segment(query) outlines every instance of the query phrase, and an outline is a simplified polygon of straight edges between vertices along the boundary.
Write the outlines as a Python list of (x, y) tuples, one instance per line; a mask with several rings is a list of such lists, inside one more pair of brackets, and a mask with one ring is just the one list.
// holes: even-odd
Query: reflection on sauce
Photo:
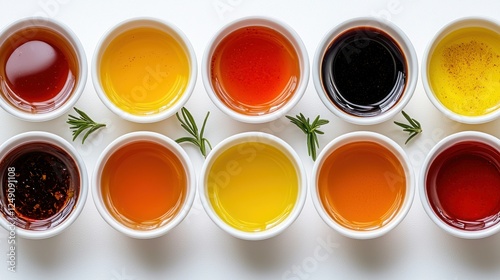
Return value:
[(15, 49), (8, 59), (5, 68), (7, 82), (14, 93), (21, 99), (27, 102), (43, 102), (52, 99), (62, 92), (67, 86), (68, 79), (71, 75), (68, 63), (63, 53), (58, 49), (43, 41), (30, 41), (21, 45)]

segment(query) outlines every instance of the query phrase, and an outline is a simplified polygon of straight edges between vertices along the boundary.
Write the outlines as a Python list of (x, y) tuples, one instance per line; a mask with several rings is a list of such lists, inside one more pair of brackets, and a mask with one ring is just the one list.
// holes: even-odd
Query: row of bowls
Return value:
[[(315, 162), (310, 180), (306, 180), (306, 173), (299, 157), (291, 146), (276, 136), (261, 132), (246, 132), (231, 136), (215, 146), (204, 163), (198, 183), (190, 159), (180, 145), (166, 136), (154, 132), (138, 131), (121, 136), (106, 147), (100, 156), (94, 170), (91, 182), (89, 183), (84, 161), (72, 145), (61, 137), (50, 133), (34, 131), (21, 134), (13, 137), (0, 146), (0, 159), (4, 160), (11, 152), (21, 145), (32, 143), (45, 143), (57, 146), (66, 152), (75, 162), (78, 168), (79, 180), (74, 188), (75, 192), (72, 198), (74, 206), (62, 216), (57, 216), (44, 221), (44, 226), (38, 229), (34, 223), (28, 224), (15, 214), (9, 202), (11, 192), (16, 202), (14, 190), (7, 184), (3, 184), (0, 202), (0, 223), (6, 230), (17, 233), (21, 237), (36, 239), (52, 237), (60, 233), (75, 221), (83, 209), (88, 191), (90, 185), (93, 200), (101, 216), (110, 226), (128, 236), (143, 239), (159, 237), (174, 228), (186, 217), (192, 206), (195, 196), (197, 184), (200, 198), (206, 212), (216, 225), (235, 237), (247, 240), (262, 240), (278, 235), (291, 225), (299, 215), (305, 203), (308, 184), (310, 194), (316, 210), (325, 223), (341, 234), (355, 239), (369, 239), (379, 237), (389, 232), (403, 220), (411, 208), (415, 192), (418, 188), (423, 207), (430, 218), (442, 229), (455, 236), (463, 238), (484, 238), (500, 231), (500, 223), (477, 230), (460, 229), (449, 224), (434, 209), (428, 193), (427, 178), (434, 160), (447, 149), (459, 143), (472, 142), (485, 144), (498, 152), (491, 156), (499, 165), (500, 161), (498, 153), (500, 142), (498, 138), (485, 133), (470, 131), (453, 134), (440, 141), (428, 154), (421, 169), (417, 188), (417, 179), (405, 152), (396, 142), (385, 136), (377, 133), (361, 131), (349, 133), (335, 138), (324, 148)], [(217, 212), (209, 197), (214, 194), (208, 191), (210, 173), (215, 161), (226, 151), (240, 143), (249, 143), (251, 149), (259, 149), (259, 145), (266, 144), (275, 147), (288, 158), (293, 165), (298, 179), (298, 196), (289, 215), (277, 225), (258, 231), (250, 232), (230, 226)], [(328, 157), (347, 144), (366, 142), (378, 144), (388, 150), (400, 163), (404, 171), (405, 183), (401, 205), (387, 222), (378, 228), (370, 230), (359, 230), (347, 227), (327, 213), (330, 206), (322, 202), (319, 192), (320, 173)], [(132, 143), (151, 142), (161, 145), (164, 149), (172, 152), (180, 160), (187, 179), (185, 186), (185, 197), (181, 204), (180, 209), (175, 216), (160, 226), (146, 230), (128, 226), (114, 216), (105, 202), (101, 177), (109, 158), (121, 148)], [(1, 176), (7, 176), (7, 167), (3, 162), (0, 166)]]
[[(202, 60), (202, 79), (206, 90), (210, 98), (219, 109), (236, 120), (251, 123), (262, 123), (271, 121), (283, 116), (299, 102), (307, 87), (309, 76), (309, 63), (307, 51), (298, 34), (286, 24), (274, 19), (259, 17), (253, 17), (237, 20), (223, 27), (210, 41)], [(355, 18), (340, 24), (327, 33), (319, 45), (314, 58), (312, 72), (314, 84), (320, 98), (327, 108), (339, 117), (351, 123), (366, 125), (379, 123), (389, 120), (404, 108), (411, 99), (418, 80), (418, 67), (417, 56), (411, 42), (401, 29), (389, 22), (373, 18)], [(156, 122), (172, 116), (187, 102), (195, 86), (197, 74), (196, 55), (187, 37), (174, 25), (157, 19), (139, 18), (122, 22), (107, 32), (98, 43), (92, 63), (92, 78), (95, 89), (102, 102), (112, 111), (126, 120), (142, 123)], [(300, 66), (300, 76), (293, 96), (281, 107), (271, 112), (249, 115), (236, 111), (221, 100), (217, 93), (211, 80), (210, 65), (214, 50), (224, 37), (236, 30), (246, 26), (265, 26), (279, 31), (289, 40), (297, 52)], [(126, 31), (143, 27), (155, 28), (176, 38), (183, 47), (188, 56), (190, 77), (185, 91), (175, 104), (156, 113), (138, 115), (125, 111), (113, 102), (104, 88), (99, 66), (104, 52), (112, 41)], [(321, 65), (326, 50), (338, 36), (347, 30), (358, 27), (370, 27), (377, 28), (387, 33), (399, 44), (407, 65), (407, 79), (402, 95), (396, 103), (386, 111), (372, 116), (360, 117), (343, 111), (329, 98), (321, 77)], [(74, 49), (77, 57), (79, 69), (77, 83), (69, 99), (61, 105), (48, 112), (38, 113), (20, 110), (5, 97), (5, 93), (1, 94), (0, 104), (6, 111), (19, 118), (30, 121), (43, 121), (55, 118), (67, 112), (77, 101), (84, 89), (87, 75), (87, 66), (85, 53), (83, 47), (75, 34), (63, 24), (49, 19), (31, 18), (18, 21), (7, 27), (0, 35), (0, 46), (18, 31), (29, 27), (38, 26), (51, 29), (65, 37)], [(467, 27), (483, 27), (500, 34), (499, 25), (493, 21), (479, 18), (464, 18), (451, 23), (438, 32), (429, 45), (424, 55), (422, 66), (422, 80), (427, 95), (433, 104), (448, 117), (456, 121), (473, 124), (486, 122), (496, 119), (500, 114), (498, 109), (481, 116), (465, 116), (452, 111), (439, 101), (429, 83), (428, 74), (429, 54), (441, 39), (454, 30)]]
[[(305, 202), (307, 185), (305, 173), (298, 157), (292, 148), (282, 140), (270, 134), (249, 132), (230, 137), (215, 147), (205, 162), (198, 188), (203, 205), (210, 218), (220, 227), (236, 237), (253, 240), (269, 238), (278, 234), (288, 227), (298, 216)], [(252, 123), (260, 123), (274, 120), (284, 115), (299, 102), (307, 86), (309, 71), (308, 55), (298, 35), (284, 23), (269, 18), (247, 18), (228, 24), (214, 36), (203, 58), (202, 74), (205, 87), (212, 101), (224, 112), (236, 120)], [(332, 112), (349, 122), (368, 125), (386, 121), (402, 110), (409, 101), (416, 86), (418, 69), (416, 55), (410, 41), (399, 28), (390, 23), (371, 18), (349, 20), (335, 28), (325, 36), (316, 53), (313, 64), (313, 79), (321, 100)], [(310, 188), (313, 201), (318, 212), (328, 225), (346, 236), (362, 239), (380, 237), (401, 222), (409, 210), (414, 196), (416, 180), (408, 160), (401, 147), (385, 136), (375, 133), (358, 132), (337, 137), (323, 150), (315, 164)], [(99, 43), (93, 60), (92, 73), (94, 85), (99, 97), (110, 110), (127, 120), (144, 123), (159, 121), (170, 116), (179, 110), (189, 98), (194, 88), (197, 69), (195, 54), (185, 35), (173, 25), (154, 19), (135, 19), (121, 23), (107, 33)], [(189, 159), (179, 145), (165, 136), (148, 132), (135, 132), (116, 139), (105, 149), (98, 161), (92, 177), (92, 192), (96, 206), (102, 216), (111, 226), (127, 235), (138, 238), (152, 238), (164, 234), (182, 221), (191, 207), (195, 194), (196, 181)], [(285, 153), (294, 163), (299, 179), (299, 195), (291, 214), (278, 225), (268, 230), (250, 233), (233, 228), (223, 221), (214, 210), (207, 193), (207, 171), (215, 159), (225, 150), (242, 141), (252, 141), (270, 144)], [(296, 92), (286, 105), (272, 113), (253, 116), (236, 113), (219, 100), (210, 81), (210, 57), (215, 47), (222, 38), (238, 27), (264, 25), (283, 32), (298, 51), (301, 73)], [(125, 30), (144, 26), (155, 27), (175, 35), (184, 45), (190, 61), (190, 81), (180, 100), (173, 106), (157, 114), (140, 116), (127, 113), (112, 103), (103, 88), (98, 66), (103, 52), (110, 41)], [(326, 209), (317, 194), (317, 177), (325, 158), (342, 145), (359, 141), (370, 141), (386, 147), (403, 164), (406, 181), (404, 202), (391, 221), (375, 231), (359, 231), (346, 228), (339, 224), (326, 213)], [(356, 117), (342, 111), (326, 97), (319, 72), (325, 50), (343, 30), (357, 26), (369, 26), (382, 29), (396, 40), (403, 50), (408, 66), (408, 81), (401, 99), (387, 111), (372, 117)], [(100, 179), (103, 166), (112, 153), (121, 146), (134, 141), (153, 141), (161, 144), (180, 158), (188, 178), (186, 189), (188, 194), (181, 209), (175, 218), (157, 229), (145, 231), (131, 229), (118, 221), (111, 215), (102, 198)], [(88, 186), (84, 162), (71, 145), (58, 136), (43, 132), (31, 132), (13, 137), (0, 147), (0, 158), (4, 159), (7, 154), (21, 144), (39, 141), (55, 145), (65, 150), (79, 166), (80, 178), (80, 194), (75, 197), (76, 205), (60, 225), (40, 230), (23, 229), (3, 197), (1, 225), (9, 231), (15, 225), (20, 236), (31, 238), (45, 238), (56, 235), (74, 221), (83, 208)], [(83, 91), (87, 73), (85, 54), (76, 36), (66, 26), (51, 20), (37, 18), (19, 21), (6, 28), (0, 36), (0, 43), (21, 28), (34, 25), (50, 28), (63, 34), (72, 44), (78, 54), (79, 76), (77, 84), (69, 100), (56, 109), (47, 113), (24, 112), (13, 107), (11, 103), (1, 99), (0, 105), (11, 114), (29, 121), (43, 121), (60, 116), (74, 105)], [(466, 231), (452, 227), (437, 216), (427, 197), (425, 184), (429, 166), (436, 156), (448, 147), (459, 142), (478, 141), (492, 147), (498, 153), (499, 139), (489, 135), (477, 132), (464, 132), (447, 137), (435, 146), (428, 156), (420, 174), (419, 188), (424, 208), (434, 222), (453, 235), (466, 238), (478, 238), (487, 236), (500, 231), (500, 223), (482, 230)], [(500, 109), (480, 117), (470, 117), (454, 114), (439, 103), (428, 84), (427, 77), (428, 52), (440, 38), (455, 28), (467, 26), (482, 26), (498, 31), (498, 25), (484, 19), (465, 19), (453, 23), (438, 33), (426, 53), (422, 69), (424, 86), (431, 101), (452, 119), (467, 123), (480, 123), (493, 120), (500, 114)], [(1, 196), (7, 196), (3, 190)]]

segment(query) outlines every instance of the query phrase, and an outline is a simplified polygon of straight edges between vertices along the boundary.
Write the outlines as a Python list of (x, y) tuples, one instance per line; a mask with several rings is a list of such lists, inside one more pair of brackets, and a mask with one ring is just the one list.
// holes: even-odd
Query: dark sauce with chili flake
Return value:
[[(3, 173), (5, 169), (15, 167), (15, 196), (14, 211), (19, 218), (28, 222), (32, 221), (49, 219), (60, 213), (65, 207), (74, 205), (75, 197), (78, 192), (80, 179), (77, 166), (73, 159), (63, 150), (53, 145), (45, 143), (30, 143), (21, 146), (15, 149), (7, 155), (0, 165)], [(7, 176), (4, 175), (2, 179), (3, 186), (3, 195), (7, 198)], [(11, 183), (13, 178), (9, 178)]]
[(325, 52), (321, 67), (321, 75), (323, 86), (332, 102), (343, 111), (352, 115), (367, 117), (377, 115), (390, 109), (401, 97), (405, 87), (407, 76), (407, 68), (404, 55), (398, 44), (387, 34), (379, 29), (368, 27), (361, 27), (348, 30), (336, 38)]

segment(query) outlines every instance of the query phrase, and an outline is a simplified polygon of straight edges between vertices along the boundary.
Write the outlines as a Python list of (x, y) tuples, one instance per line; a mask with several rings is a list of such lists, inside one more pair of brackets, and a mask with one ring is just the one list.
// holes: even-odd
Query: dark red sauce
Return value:
[(483, 143), (470, 141), (456, 144), (450, 147), (437, 156), (430, 166), (426, 181), (426, 189), (432, 208), (439, 217), (452, 226), (467, 230), (479, 230), (490, 227), (500, 221), (500, 151), (496, 148), (490, 146)]
[(16, 48), (9, 57), (5, 66), (6, 79), (12, 91), (21, 99), (30, 103), (48, 101), (64, 91), (69, 77), (72, 75), (66, 58), (60, 49), (47, 43), (42, 41), (34, 40), (25, 43)]
[(0, 94), (14, 106), (21, 110), (36, 113), (50, 112), (65, 103), (71, 95), (77, 82), (78, 68), (78, 60), (74, 49), (64, 36), (52, 30), (38, 27), (31, 27), (19, 31), (11, 35), (0, 47)]

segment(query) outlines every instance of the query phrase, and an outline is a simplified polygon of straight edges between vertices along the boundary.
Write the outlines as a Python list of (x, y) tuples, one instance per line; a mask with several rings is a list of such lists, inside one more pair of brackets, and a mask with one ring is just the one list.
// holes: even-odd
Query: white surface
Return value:
[[(220, 230), (203, 211), (198, 198), (186, 220), (165, 236), (151, 240), (137, 240), (127, 237), (111, 228), (99, 215), (90, 196), (82, 213), (73, 225), (60, 235), (46, 240), (17, 239), (17, 273), (7, 271), (7, 232), (0, 229), (0, 279), (222, 279), (291, 279), (480, 279), (500, 279), (500, 235), (478, 240), (462, 240), (449, 235), (435, 225), (424, 212), (417, 195), (409, 214), (399, 226), (381, 238), (363, 241), (348, 239), (336, 233), (325, 224), (316, 212), (309, 197), (301, 214), (293, 225), (280, 235), (268, 240), (255, 242), (239, 240)], [(0, 0), (0, 28), (22, 17), (45, 14), (64, 22), (78, 35), (84, 46), (90, 63), (97, 42), (106, 31), (120, 21), (136, 16), (151, 16), (171, 21), (183, 30), (195, 48), (199, 63), (208, 41), (221, 26), (237, 18), (254, 15), (272, 16), (285, 21), (294, 28), (303, 39), (311, 59), (323, 35), (332, 27), (347, 19), (360, 16), (381, 15), (388, 17), (404, 31), (413, 43), (420, 61), (425, 47), (438, 29), (459, 17), (478, 15), (499, 19), (500, 1), (410, 0), (349, 1), (233, 0), (165, 1), (134, 1), (114, 0), (106, 1), (46, 0), (16, 1)], [(500, 137), (500, 120), (480, 125), (464, 125), (447, 120), (428, 100), (419, 79), (415, 94), (405, 110), (421, 122), (425, 131), (410, 144), (404, 147), (405, 136), (391, 121), (372, 126), (356, 126), (338, 119), (321, 104), (311, 81), (303, 98), (291, 113), (301, 112), (311, 117), (319, 114), (332, 122), (325, 127), (326, 135), (320, 137), (321, 148), (336, 136), (350, 131), (367, 130), (383, 133), (403, 146), (417, 173), (426, 155), (437, 141), (456, 131), (478, 130)], [(310, 177), (313, 162), (307, 155), (304, 135), (284, 118), (264, 125), (243, 124), (230, 119), (215, 107), (207, 96), (198, 74), (198, 81), (187, 106), (200, 123), (208, 109), (211, 113), (206, 133), (213, 145), (238, 132), (257, 130), (271, 132), (289, 143), (300, 155)], [(185, 135), (174, 116), (157, 124), (136, 124), (119, 119), (101, 103), (89, 79), (86, 88), (77, 105), (97, 120), (106, 122), (109, 127), (88, 139), (84, 147), (78, 142), (73, 143), (86, 161), (88, 170), (93, 170), (97, 157), (112, 140), (128, 132), (140, 130), (156, 131), (173, 138)], [(29, 123), (16, 119), (0, 110), (0, 142), (23, 131), (40, 130), (52, 132), (70, 140), (71, 134), (65, 122), (67, 115), (45, 123)], [(184, 146), (199, 174), (204, 159), (192, 146)], [(393, 119), (404, 120), (399, 114)]]

